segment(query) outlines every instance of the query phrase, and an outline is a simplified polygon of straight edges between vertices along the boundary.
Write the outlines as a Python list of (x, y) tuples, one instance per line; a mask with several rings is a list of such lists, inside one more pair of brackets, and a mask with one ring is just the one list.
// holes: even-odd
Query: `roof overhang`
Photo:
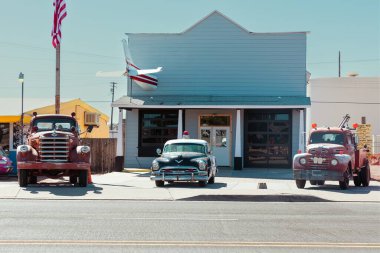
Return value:
[(132, 98), (127, 96), (124, 96), (112, 103), (112, 107), (117, 107), (121, 109), (274, 109), (278, 108), (289, 109), (301, 109), (310, 108), (310, 97), (253, 97), (251, 96), (230, 98), (232, 97), (194, 96), (191, 97), (187, 96), (158, 96), (152, 97), (144, 96)]

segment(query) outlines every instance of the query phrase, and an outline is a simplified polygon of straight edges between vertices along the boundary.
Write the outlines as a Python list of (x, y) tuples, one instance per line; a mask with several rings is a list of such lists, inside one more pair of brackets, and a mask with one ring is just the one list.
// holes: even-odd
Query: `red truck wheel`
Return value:
[(305, 187), (306, 181), (307, 180), (295, 180), (296, 182), (297, 188), (302, 189)]
[(78, 176), (71, 176), (70, 175), (69, 180), (71, 184), (76, 184), (78, 181)]
[(361, 183), (361, 178), (359, 174), (358, 176), (354, 176), (353, 178), (354, 184), (357, 188), (358, 187), (360, 186), (362, 182)]
[(18, 176), (19, 186), (22, 187), (26, 187), (28, 184), (28, 171), (23, 169), (20, 169), (19, 172), (19, 178)]
[(87, 170), (80, 170), (79, 177), (79, 186), (82, 187), (87, 187), (88, 180), (88, 176), (87, 172), (88, 174)]
[(360, 177), (362, 182), (363, 187), (368, 187), (370, 182), (370, 167), (368, 163), (368, 161), (366, 165), (366, 166), (362, 168), (359, 174)]
[(29, 178), (29, 183), (32, 184), (37, 184), (37, 176), (33, 175), (32, 174)]

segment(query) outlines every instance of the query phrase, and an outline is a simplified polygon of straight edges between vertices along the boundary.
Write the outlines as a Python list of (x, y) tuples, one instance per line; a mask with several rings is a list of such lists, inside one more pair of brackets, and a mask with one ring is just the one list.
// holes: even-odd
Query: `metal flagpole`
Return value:
[(55, 112), (56, 114), (60, 114), (60, 43), (58, 43), (58, 45), (56, 47), (56, 87), (55, 104)]

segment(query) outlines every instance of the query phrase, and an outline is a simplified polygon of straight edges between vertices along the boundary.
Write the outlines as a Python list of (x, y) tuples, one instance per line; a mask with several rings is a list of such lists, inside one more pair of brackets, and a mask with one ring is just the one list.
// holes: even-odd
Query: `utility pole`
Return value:
[(339, 71), (338, 76), (341, 77), (341, 52), (339, 51), (338, 61), (339, 67), (338, 65), (339, 70), (337, 71)]
[[(109, 83), (113, 86), (111, 86), (111, 90), (110, 90), (112, 94), (112, 103), (114, 102), (114, 98), (115, 86), (117, 83), (115, 82), (111, 82)], [(111, 105), (111, 121), (110, 130), (113, 130), (113, 108)]]

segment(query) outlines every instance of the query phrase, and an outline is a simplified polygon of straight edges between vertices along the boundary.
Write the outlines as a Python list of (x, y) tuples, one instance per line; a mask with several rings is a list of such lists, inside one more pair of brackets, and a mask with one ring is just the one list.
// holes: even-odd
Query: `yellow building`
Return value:
[[(103, 113), (86, 103), (80, 99), (75, 99), (70, 101), (64, 102), (60, 104), (60, 114), (69, 115), (73, 112), (75, 112), (78, 123), (82, 132), (89, 126), (93, 125), (94, 127), (91, 133), (84, 133), (81, 138), (109, 138), (109, 128), (107, 124), (109, 117)], [(38, 114), (55, 114), (55, 105), (51, 105), (44, 107), (38, 108), (25, 112), (26, 115), (32, 115), (34, 111)]]

